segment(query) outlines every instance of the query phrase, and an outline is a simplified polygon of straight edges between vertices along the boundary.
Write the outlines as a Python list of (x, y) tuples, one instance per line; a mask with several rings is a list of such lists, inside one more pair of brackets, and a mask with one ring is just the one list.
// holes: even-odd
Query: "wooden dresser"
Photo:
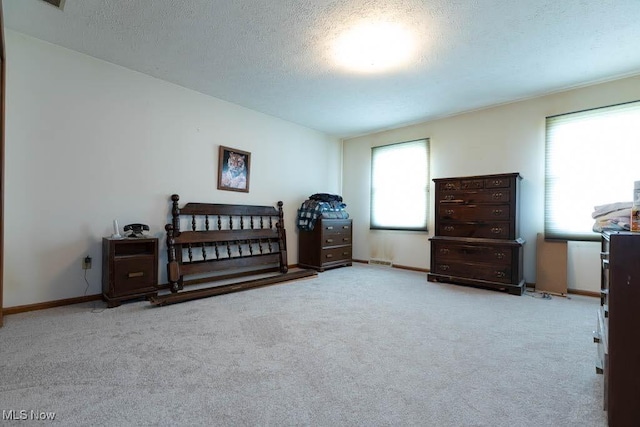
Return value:
[(525, 284), (523, 277), (523, 250), (524, 240), (519, 237), (518, 216), (519, 185), (521, 178), (518, 173), (435, 179), (435, 233), (431, 240), (431, 259), (428, 280), (477, 286), (507, 291), (520, 296), (524, 292)]
[(608, 427), (631, 426), (640, 426), (640, 338), (640, 233), (622, 232), (603, 232), (601, 240), (602, 247), (601, 256), (601, 303), (597, 317), (597, 329), (594, 334), (594, 340), (598, 345), (596, 364), (596, 372), (604, 374), (604, 410), (608, 411)]
[(306, 268), (312, 268), (322, 272), (328, 268), (352, 265), (352, 219), (331, 219), (319, 218), (316, 222), (313, 230), (309, 231), (299, 230), (299, 249), (298, 266)]

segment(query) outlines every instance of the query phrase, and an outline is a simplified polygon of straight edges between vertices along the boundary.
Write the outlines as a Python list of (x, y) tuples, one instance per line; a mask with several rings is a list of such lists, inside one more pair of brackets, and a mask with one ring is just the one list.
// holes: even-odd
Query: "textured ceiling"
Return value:
[[(237, 104), (330, 134), (345, 137), (381, 130), (552, 92), (593, 82), (640, 73), (640, 0), (224, 0), (66, 0), (62, 11), (40, 0), (4, 0), (5, 27)], [(408, 67), (383, 74), (355, 74), (333, 64), (332, 45), (343, 32), (363, 20), (381, 20), (400, 23), (416, 36), (418, 51)]]

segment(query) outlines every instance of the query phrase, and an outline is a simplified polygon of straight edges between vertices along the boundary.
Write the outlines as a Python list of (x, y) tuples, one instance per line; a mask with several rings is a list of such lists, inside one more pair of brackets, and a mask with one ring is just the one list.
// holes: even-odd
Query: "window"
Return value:
[(632, 201), (634, 181), (640, 180), (640, 101), (550, 117), (546, 117), (545, 221), (545, 238), (550, 239), (573, 240), (598, 240), (600, 236), (592, 231), (595, 220), (591, 216), (595, 207), (611, 203)]
[(412, 141), (372, 148), (370, 229), (416, 230), (427, 231), (429, 177), (429, 139)]

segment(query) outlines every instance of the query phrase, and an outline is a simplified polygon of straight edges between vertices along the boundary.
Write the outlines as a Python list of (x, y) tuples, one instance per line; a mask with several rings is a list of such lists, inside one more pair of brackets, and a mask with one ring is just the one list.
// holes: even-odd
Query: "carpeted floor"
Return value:
[(596, 346), (591, 342), (599, 300), (585, 297), (543, 299), (532, 293), (520, 297), (488, 290), (427, 282), (426, 274), (374, 266), (358, 265), (326, 271), (314, 278), (163, 307), (153, 307), (143, 300), (104, 310), (101, 301), (9, 316), (0, 332), (0, 407), (6, 424), (30, 425), (29, 421), (7, 421), (11, 416), (54, 411), (55, 421), (63, 425), (183, 425), (260, 426), (306, 425), (319, 426), (606, 426), (606, 413), (602, 411), (602, 377), (595, 373)]

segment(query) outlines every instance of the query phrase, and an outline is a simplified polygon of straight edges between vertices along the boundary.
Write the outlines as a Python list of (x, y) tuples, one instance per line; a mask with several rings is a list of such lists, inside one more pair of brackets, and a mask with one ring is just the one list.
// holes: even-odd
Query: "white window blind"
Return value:
[(595, 220), (591, 217), (595, 207), (611, 203), (632, 201), (634, 181), (640, 180), (640, 101), (555, 116), (546, 118), (545, 221), (545, 238), (564, 240), (599, 240), (599, 235), (592, 230)]
[(429, 178), (429, 139), (423, 139), (414, 141), (400, 143), (372, 148), (371, 185), (371, 200), (370, 229), (427, 230)]

